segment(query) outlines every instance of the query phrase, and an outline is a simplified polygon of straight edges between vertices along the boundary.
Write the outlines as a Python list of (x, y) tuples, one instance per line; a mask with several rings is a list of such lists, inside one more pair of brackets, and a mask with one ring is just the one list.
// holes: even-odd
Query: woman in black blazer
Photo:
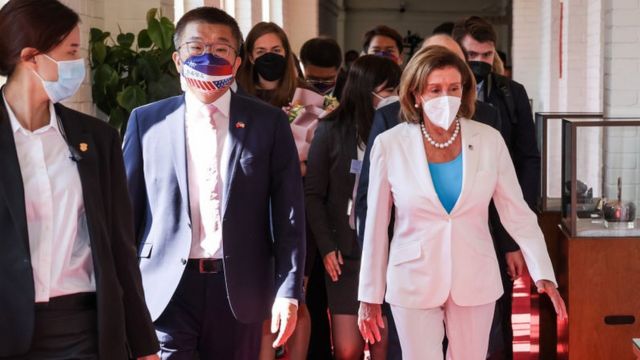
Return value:
[(0, 67), (0, 75), (9, 77), (0, 98), (0, 234), (0, 359), (157, 359), (158, 343), (145, 303), (137, 261), (131, 212), (118, 133), (104, 122), (61, 106), (58, 102), (74, 95), (85, 77), (85, 61), (81, 58), (79, 16), (72, 10), (55, 0), (10, 0), (0, 11)]
[[(355, 186), (376, 107), (383, 105), (394, 99), (402, 70), (394, 62), (386, 58), (372, 55), (367, 55), (356, 60), (350, 68), (340, 104), (338, 108), (321, 121), (316, 131), (309, 151), (305, 187), (305, 197), (308, 222), (323, 258), (329, 308), (331, 315), (335, 359), (360, 359), (364, 349), (364, 341), (359, 332), (357, 322), (358, 301), (357, 294), (361, 250), (357, 242), (354, 219)], [(370, 346), (372, 358), (377, 360), (386, 358), (386, 342)]]

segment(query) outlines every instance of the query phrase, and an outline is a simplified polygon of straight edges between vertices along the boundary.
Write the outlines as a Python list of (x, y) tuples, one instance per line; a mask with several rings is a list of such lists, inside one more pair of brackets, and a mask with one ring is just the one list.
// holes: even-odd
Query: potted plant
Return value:
[(109, 123), (124, 133), (129, 115), (134, 108), (155, 101), (181, 93), (179, 76), (172, 60), (172, 54), (175, 50), (173, 39), (175, 27), (171, 20), (161, 15), (157, 9), (151, 9), (146, 14), (147, 28), (140, 31), (136, 37), (133, 33), (120, 32), (114, 41), (110, 33), (96, 28), (91, 29), (89, 46), (93, 101), (99, 110), (108, 116)]

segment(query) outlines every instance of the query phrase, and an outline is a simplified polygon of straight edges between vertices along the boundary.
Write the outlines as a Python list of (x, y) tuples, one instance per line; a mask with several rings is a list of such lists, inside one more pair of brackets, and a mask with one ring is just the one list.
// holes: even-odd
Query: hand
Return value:
[(139, 357), (138, 356), (137, 360), (160, 360), (160, 357), (156, 354), (152, 354), (154, 355), (150, 355)]
[(297, 306), (283, 298), (276, 298), (272, 308), (271, 329), (272, 334), (278, 333), (276, 338), (272, 345), (274, 349), (285, 344), (288, 339), (292, 334), (295, 328), (297, 320)]
[(524, 271), (525, 261), (523, 256), (522, 251), (518, 250), (516, 251), (508, 252), (505, 254), (506, 262), (508, 268), (507, 272), (509, 275), (512, 281), (514, 281), (520, 277), (521, 277)]
[(341, 274), (341, 270), (340, 265), (344, 265), (344, 262), (340, 252), (336, 250), (329, 253), (324, 256), (323, 261), (325, 269), (328, 274), (333, 282), (337, 282), (339, 277)]
[(548, 280), (540, 280), (536, 282), (536, 284), (538, 293), (546, 293), (552, 301), (556, 313), (560, 319), (564, 320), (568, 318), (567, 312), (564, 300), (563, 300), (554, 284)]
[(365, 341), (373, 344), (381, 341), (380, 328), (384, 328), (384, 322), (382, 317), (381, 306), (380, 304), (373, 304), (364, 302), (360, 302), (358, 313), (358, 326), (361, 334)]

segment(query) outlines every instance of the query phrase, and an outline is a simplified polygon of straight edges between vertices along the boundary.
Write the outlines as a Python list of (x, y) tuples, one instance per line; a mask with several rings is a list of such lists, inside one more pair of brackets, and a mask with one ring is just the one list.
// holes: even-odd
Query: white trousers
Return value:
[(483, 305), (466, 307), (456, 305), (449, 297), (445, 304), (437, 308), (421, 309), (412, 309), (391, 305), (394, 320), (396, 325), (404, 360), (443, 360), (442, 342), (445, 334), (445, 327), (448, 340), (447, 360), (486, 360), (489, 338), (495, 307), (495, 302)]

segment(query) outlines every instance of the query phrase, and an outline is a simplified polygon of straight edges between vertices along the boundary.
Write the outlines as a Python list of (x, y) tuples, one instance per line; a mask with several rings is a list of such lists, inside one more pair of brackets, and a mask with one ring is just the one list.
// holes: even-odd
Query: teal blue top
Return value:
[(429, 169), (435, 190), (443, 206), (448, 213), (450, 213), (457, 201), (461, 192), (463, 172), (462, 151), (454, 160), (443, 163), (429, 163)]

